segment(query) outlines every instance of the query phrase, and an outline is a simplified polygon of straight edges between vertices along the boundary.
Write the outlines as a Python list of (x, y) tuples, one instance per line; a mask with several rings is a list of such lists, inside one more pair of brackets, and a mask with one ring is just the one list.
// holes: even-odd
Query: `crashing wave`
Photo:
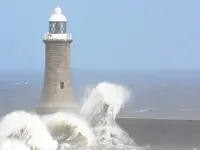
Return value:
[(84, 99), (85, 103), (83, 105), (79, 116), (71, 113), (63, 112), (59, 112), (52, 114), (40, 116), (34, 115), (23, 111), (19, 111), (13, 112), (7, 115), (1, 119), (0, 126), (0, 150), (11, 150), (16, 145), (15, 149), (26, 150), (54, 150), (58, 149), (61, 150), (65, 149), (84, 150), (93, 149), (97, 150), (106, 149), (140, 150), (144, 148), (137, 147), (135, 141), (129, 137), (128, 133), (122, 130), (115, 120), (117, 115), (120, 111), (120, 110), (129, 99), (130, 93), (125, 87), (115, 84), (104, 82), (99, 84), (95, 87), (89, 91), (88, 95)]
[(120, 110), (129, 99), (130, 95), (130, 93), (126, 88), (119, 85), (107, 83), (108, 82), (104, 82), (99, 84), (88, 94), (88, 98), (85, 98), (86, 100), (82, 108), (81, 113), (88, 121), (92, 125), (93, 131), (97, 138), (98, 144), (103, 145), (114, 147), (118, 147), (126, 149), (136, 149), (136, 144), (134, 140), (130, 138), (128, 134), (119, 127), (115, 120), (117, 115), (118, 114)]
[(5, 146), (5, 142), (9, 143), (7, 145), (12, 141), (15, 145), (17, 142), (12, 140), (18, 140), (24, 143), (24, 144), (32, 149), (47, 150), (55, 150), (57, 147), (58, 143), (52, 139), (52, 137), (48, 131), (45, 125), (40, 119), (37, 115), (33, 115), (28, 113), (24, 111), (14, 111), (16, 112), (12, 112), (1, 119), (0, 126), (0, 143), (4, 145)]
[(25, 145), (22, 141), (15, 139), (6, 139), (2, 141), (1, 140), (0, 146), (0, 150), (31, 150), (31, 148)]
[(45, 115), (41, 117), (44, 122), (47, 126), (50, 132), (54, 137), (58, 135), (59, 135), (59, 137), (58, 141), (61, 143), (73, 143), (79, 141), (86, 141), (86, 143), (85, 143), (87, 147), (94, 145), (95, 145), (96, 141), (95, 135), (94, 134), (91, 129), (91, 128), (87, 122), (82, 118), (74, 114), (63, 112), (59, 112), (54, 114), (49, 115)]
[(113, 107), (112, 116), (114, 120), (117, 114), (118, 114), (120, 110), (129, 99), (130, 97), (130, 92), (127, 88), (116, 84), (112, 84), (107, 82), (102, 82), (92, 89), (88, 91), (87, 95), (84, 98), (84, 103), (81, 109), (81, 113), (83, 117), (85, 117), (90, 123), (94, 116), (95, 116), (100, 113), (100, 112), (103, 108), (104, 103)]
[(111, 106), (105, 104), (104, 107), (103, 115), (98, 122), (94, 125), (93, 130), (95, 134), (98, 138), (99, 143), (102, 144), (102, 143), (106, 145), (117, 146), (127, 146), (132, 147), (132, 148), (136, 146), (136, 144), (134, 140), (130, 138), (128, 134), (120, 128), (111, 115), (109, 115), (109, 112), (113, 110)]

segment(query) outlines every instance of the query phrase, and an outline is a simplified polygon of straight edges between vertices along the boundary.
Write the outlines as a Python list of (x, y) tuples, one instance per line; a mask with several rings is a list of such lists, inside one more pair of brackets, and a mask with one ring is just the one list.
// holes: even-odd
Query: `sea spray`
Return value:
[(88, 92), (88, 95), (83, 98), (85, 102), (82, 107), (81, 111), (81, 115), (89, 121), (93, 128), (93, 132), (95, 133), (99, 145), (103, 145), (107, 147), (110, 147), (122, 149), (138, 149), (133, 139), (131, 139), (127, 133), (121, 129), (115, 121), (116, 116), (119, 112), (120, 110), (129, 99), (130, 97), (130, 91), (125, 87), (116, 84), (112, 84), (107, 82), (104, 82), (99, 84)]
[(31, 148), (24, 144), (24, 142), (17, 139), (4, 139), (4, 140), (0, 142), (0, 150), (31, 150)]
[(127, 88), (120, 85), (108, 83), (109, 82), (102, 82), (92, 89), (88, 90), (87, 94), (88, 95), (84, 96), (84, 103), (81, 109), (81, 115), (89, 121), (89, 122), (94, 124), (94, 119), (98, 121), (105, 113), (111, 117), (112, 117), (112, 120), (115, 120), (116, 116), (124, 105), (130, 98), (130, 92)]
[(95, 87), (94, 88), (89, 90), (87, 88), (87, 92), (83, 99), (84, 103), (81, 110), (81, 115), (85, 117), (89, 121), (98, 113), (100, 113), (97, 111), (101, 111), (103, 104), (107, 104), (113, 107), (113, 111), (112, 111), (114, 119), (119, 112), (120, 110), (129, 99), (130, 97), (130, 92), (127, 88), (116, 84), (112, 84), (107, 82), (104, 82), (100, 83)]
[(45, 150), (54, 150), (56, 149), (58, 144), (57, 141), (54, 141), (48, 130), (45, 125), (41, 120), (39, 116), (28, 113), (24, 111), (16, 111), (8, 114), (1, 119), (0, 126), (0, 143), (2, 143), (7, 140), (8, 139), (12, 140), (12, 139), (16, 140), (16, 139), (21, 141), (32, 149)]
[[(93, 150), (112, 149), (135, 150), (145, 149), (140, 147), (137, 147), (133, 139), (130, 138), (128, 134), (119, 127), (115, 120), (117, 115), (120, 111), (120, 110), (129, 99), (130, 97), (130, 91), (126, 88), (120, 85), (104, 82), (99, 84), (93, 88), (88, 90), (86, 95), (84, 99), (85, 102), (81, 110), (81, 117), (74, 114), (65, 112), (60, 112), (53, 114), (45, 115), (41, 116), (33, 115), (23, 111), (19, 111), (13, 112), (7, 115), (1, 120), (0, 125), (0, 146), (0, 150), (8, 150), (15, 149), (11, 146), (17, 144), (20, 150), (27, 150), (30, 148), (33, 150), (55, 150), (57, 147), (57, 150), (65, 149), (84, 150), (95, 149)], [(59, 144), (52, 139), (55, 139), (55, 132), (59, 132), (56, 136), (60, 137), (58, 139)]]
[[(94, 133), (93, 133), (91, 128), (87, 122), (82, 118), (77, 115), (71, 113), (63, 112), (58, 112), (53, 114), (47, 115), (45, 115), (41, 117), (44, 122), (47, 126), (49, 130), (50, 133), (54, 136), (58, 134), (60, 134), (60, 138), (59, 141), (67, 142), (69, 145), (70, 141), (76, 140), (75, 141), (78, 139), (80, 143), (80, 138), (77, 138), (78, 135), (80, 135), (84, 137), (87, 145), (86, 146), (88, 147), (96, 144), (96, 139)], [(68, 131), (71, 131), (71, 134), (66, 134), (70, 132)], [(58, 132), (59, 132), (60, 130), (60, 133), (55, 133)]]

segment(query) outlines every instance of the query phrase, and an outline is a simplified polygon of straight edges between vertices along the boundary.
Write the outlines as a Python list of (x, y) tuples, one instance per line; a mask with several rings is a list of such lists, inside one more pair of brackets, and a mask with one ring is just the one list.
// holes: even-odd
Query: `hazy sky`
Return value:
[[(73, 36), (74, 41), (72, 44), (72, 68), (107, 69), (200, 69), (200, 0), (61, 0), (61, 7), (68, 20), (68, 30)], [(44, 69), (44, 45), (42, 41), (43, 34), (48, 31), (48, 20), (56, 4), (56, 0), (29, 0), (25, 1), (9, 0), (5, 0), (1, 2), (0, 17), (1, 18), (0, 31), (1, 52), (0, 59), (0, 69), (16, 69), (25, 68)]]

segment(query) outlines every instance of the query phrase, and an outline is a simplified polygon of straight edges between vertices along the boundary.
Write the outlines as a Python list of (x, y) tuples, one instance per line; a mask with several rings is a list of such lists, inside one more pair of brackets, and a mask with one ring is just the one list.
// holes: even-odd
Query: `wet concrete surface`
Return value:
[(117, 118), (117, 122), (135, 141), (138, 145), (144, 145), (144, 146), (148, 145), (150, 146), (152, 150), (200, 150), (200, 120), (181, 120), (159, 119), (149, 119), (129, 118)]

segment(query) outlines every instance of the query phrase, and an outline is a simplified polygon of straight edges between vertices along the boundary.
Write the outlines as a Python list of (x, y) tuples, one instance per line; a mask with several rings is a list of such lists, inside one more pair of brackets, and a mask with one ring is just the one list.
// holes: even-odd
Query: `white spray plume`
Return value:
[[(130, 97), (130, 92), (127, 88), (116, 84), (112, 84), (107, 82), (103, 82), (99, 84), (94, 88), (90, 90), (87, 89), (87, 96), (84, 97), (84, 99), (85, 103), (83, 105), (81, 111), (81, 113), (89, 122), (97, 112), (100, 111), (101, 108), (100, 108), (102, 104), (106, 104), (112, 107), (113, 109), (113, 117), (115, 118), (116, 116), (119, 112), (121, 108), (129, 99)], [(91, 92), (88, 92), (89, 91)]]
[(2, 141), (1, 140), (0, 146), (0, 150), (31, 150), (30, 147), (26, 146), (22, 141), (15, 139), (6, 139)]
[(54, 114), (49, 115), (45, 115), (41, 117), (44, 122), (47, 126), (50, 132), (54, 130), (54, 128), (64, 128), (68, 129), (69, 127), (74, 129), (73, 134), (70, 138), (70, 139), (75, 138), (79, 133), (87, 139), (87, 146), (91, 146), (95, 144), (96, 142), (95, 136), (92, 131), (88, 123), (82, 118), (77, 115), (69, 113), (63, 112), (59, 112)]
[[(12, 138), (20, 140), (27, 144), (29, 146), (33, 149), (44, 150), (54, 150), (56, 149), (58, 145), (57, 141), (54, 141), (45, 125), (40, 119), (37, 115), (33, 115), (28, 113), (24, 111), (14, 111), (16, 112), (12, 112), (1, 119), (0, 126), (0, 141), (1, 143), (8, 138)], [(5, 141), (8, 142), (10, 141)]]

